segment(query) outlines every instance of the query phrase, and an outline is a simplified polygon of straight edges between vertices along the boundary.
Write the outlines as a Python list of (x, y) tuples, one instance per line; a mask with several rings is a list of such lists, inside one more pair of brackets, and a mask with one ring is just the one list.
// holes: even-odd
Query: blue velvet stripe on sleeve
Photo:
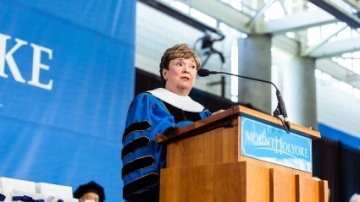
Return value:
[(124, 196), (125, 198), (131, 194), (143, 192), (154, 186), (158, 185), (159, 181), (159, 169), (165, 166), (165, 149), (164, 145), (158, 144), (155, 141), (157, 134), (161, 134), (169, 128), (176, 126), (173, 117), (168, 112), (160, 100), (147, 93), (142, 93), (135, 97), (135, 98), (129, 109), (128, 115), (126, 123), (126, 128), (123, 137), (123, 145), (122, 156), (123, 164), (122, 175), (124, 183)]
[(160, 100), (149, 93), (142, 93), (135, 97), (129, 109), (122, 141), (123, 143), (123, 148), (121, 156), (123, 162), (122, 175), (124, 186), (123, 193), (125, 199), (154, 189), (158, 188), (160, 176), (159, 178), (160, 169), (165, 167), (166, 153), (166, 146), (161, 144), (156, 144), (156, 135), (163, 134), (171, 128), (182, 127), (192, 123), (195, 121), (208, 117), (212, 114), (207, 110), (200, 112), (186, 112)]

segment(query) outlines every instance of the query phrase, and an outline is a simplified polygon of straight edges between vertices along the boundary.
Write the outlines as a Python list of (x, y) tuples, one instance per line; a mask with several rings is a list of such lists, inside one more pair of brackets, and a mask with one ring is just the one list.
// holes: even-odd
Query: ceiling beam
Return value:
[(360, 20), (356, 14), (350, 13), (345, 10), (334, 3), (328, 0), (308, 0), (312, 3), (323, 9), (331, 14), (340, 20), (348, 24), (350, 27), (355, 28), (359, 28), (360, 26)]
[(360, 89), (360, 75), (357, 74), (347, 69), (336, 63), (331, 60), (327, 59), (320, 59), (316, 60), (316, 68), (330, 75), (338, 80), (348, 83), (354, 87)]
[(343, 0), (350, 5), (352, 7), (358, 11), (360, 10), (360, 2), (357, 0)]
[(247, 24), (248, 27), (252, 28), (255, 24), (258, 18), (259, 20), (260, 16), (262, 16), (267, 9), (272, 6), (272, 4), (276, 2), (278, 0), (269, 0), (269, 1), (262, 5), (258, 10), (255, 15), (256, 16), (253, 16)]
[(269, 21), (265, 22), (264, 26), (258, 28), (257, 33), (264, 33), (281, 34), (292, 31), (297, 31), (299, 30), (321, 25), (338, 22), (336, 18), (328, 13), (320, 9), (316, 10), (309, 10), (300, 12), (285, 16), (284, 18)]
[(310, 47), (302, 53), (303, 56), (307, 56), (310, 55), (313, 51), (317, 49), (323, 45), (329, 42), (330, 39), (334, 37), (341, 32), (347, 28), (349, 27), (345, 25), (344, 26), (340, 28), (331, 34), (329, 35), (317, 44), (311, 47)]
[(138, 0), (138, 1), (147, 5), (162, 12), (163, 13), (168, 15), (191, 26), (193, 26), (192, 27), (204, 32), (204, 31), (209, 30), (213, 32), (217, 32), (217, 30), (202, 23), (197, 20), (174, 9), (160, 1), (154, 0)]
[(326, 43), (314, 50), (312, 50), (310, 54), (305, 56), (307, 56), (315, 58), (322, 58), (338, 56), (344, 53), (352, 52), (356, 51), (360, 51), (360, 37), (355, 37), (357, 38), (353, 38), (331, 42)]
[(237, 10), (229, 5), (226, 4), (216, 0), (186, 0), (182, 2), (214, 18), (219, 20), (232, 27), (242, 32), (246, 33), (250, 33), (250, 29), (246, 24), (251, 20), (250, 16), (247, 15), (238, 10)]

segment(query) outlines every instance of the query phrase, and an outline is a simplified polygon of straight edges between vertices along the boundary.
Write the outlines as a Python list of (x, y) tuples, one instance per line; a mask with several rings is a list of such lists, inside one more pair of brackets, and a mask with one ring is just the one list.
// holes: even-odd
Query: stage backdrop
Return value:
[(121, 136), (129, 103), (133, 96), (134, 82), (134, 53), (135, 11), (136, 1), (128, 0), (106, 1), (101, 0), (85, 1), (61, 0), (52, 1), (40, 0), (0, 0), (0, 144), (0, 176), (39, 182), (46, 182), (75, 187), (93, 179), (105, 187), (106, 197), (109, 202), (122, 201), (121, 161), (120, 157), (121, 143)]

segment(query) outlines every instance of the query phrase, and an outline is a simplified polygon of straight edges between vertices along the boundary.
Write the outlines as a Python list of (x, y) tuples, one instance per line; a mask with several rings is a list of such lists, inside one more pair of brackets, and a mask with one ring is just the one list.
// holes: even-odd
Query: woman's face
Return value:
[(196, 78), (197, 71), (196, 64), (196, 63), (193, 57), (187, 59), (185, 58), (178, 58), (170, 61), (168, 69), (163, 69), (163, 76), (166, 81), (166, 83), (165, 88), (174, 93), (185, 96), (189, 94), (191, 90), (194, 85)]

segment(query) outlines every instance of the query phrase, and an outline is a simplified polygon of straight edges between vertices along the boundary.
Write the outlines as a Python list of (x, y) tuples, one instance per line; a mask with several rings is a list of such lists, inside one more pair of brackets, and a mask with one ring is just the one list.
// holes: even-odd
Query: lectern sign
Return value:
[(241, 138), (241, 147), (240, 151), (242, 155), (269, 162), (293, 168), (307, 172), (312, 172), (312, 144), (311, 139), (295, 133), (293, 132), (288, 133), (283, 129), (267, 123), (258, 121), (256, 119), (245, 116), (241, 116), (241, 129), (242, 133)]

